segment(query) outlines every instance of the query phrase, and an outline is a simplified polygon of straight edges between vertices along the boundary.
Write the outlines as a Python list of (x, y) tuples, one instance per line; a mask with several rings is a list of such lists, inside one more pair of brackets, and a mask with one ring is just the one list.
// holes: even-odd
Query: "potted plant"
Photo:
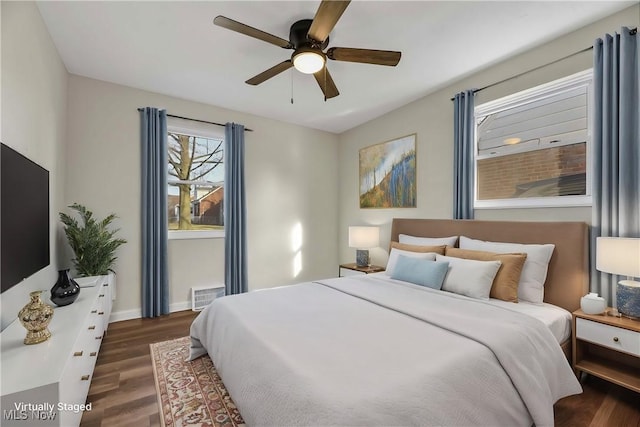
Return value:
[(116, 259), (115, 252), (120, 245), (126, 243), (126, 239), (116, 238), (115, 235), (120, 229), (109, 230), (109, 226), (117, 216), (112, 213), (102, 220), (96, 220), (92, 212), (82, 205), (75, 203), (69, 207), (77, 212), (80, 217), (80, 222), (71, 216), (61, 212), (59, 216), (65, 226), (64, 230), (69, 243), (75, 255), (73, 264), (79, 276), (100, 276), (109, 274)]

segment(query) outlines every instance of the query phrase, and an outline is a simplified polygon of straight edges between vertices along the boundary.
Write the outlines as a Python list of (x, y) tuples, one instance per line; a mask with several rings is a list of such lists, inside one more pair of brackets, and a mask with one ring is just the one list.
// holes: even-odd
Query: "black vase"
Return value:
[(58, 271), (59, 275), (57, 281), (51, 290), (51, 301), (58, 306), (65, 306), (74, 302), (80, 294), (80, 287), (77, 282), (70, 277), (68, 269)]

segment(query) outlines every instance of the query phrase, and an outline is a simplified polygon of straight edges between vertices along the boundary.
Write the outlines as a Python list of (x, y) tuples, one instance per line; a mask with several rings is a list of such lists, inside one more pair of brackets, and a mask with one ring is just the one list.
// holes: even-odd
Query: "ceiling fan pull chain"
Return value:
[(324, 92), (323, 90), (324, 98), (324, 102), (328, 101), (327, 100), (327, 95), (326, 97), (327, 89), (327, 68), (325, 63), (324, 70)]
[(291, 78), (291, 103), (293, 106), (294, 102), (294, 97), (293, 80), (293, 69), (290, 74)]

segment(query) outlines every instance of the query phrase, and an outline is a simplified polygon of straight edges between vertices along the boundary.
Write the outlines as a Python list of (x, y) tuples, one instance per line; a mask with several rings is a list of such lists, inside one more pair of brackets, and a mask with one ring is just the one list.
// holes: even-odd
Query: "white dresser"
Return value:
[[(79, 425), (100, 346), (107, 327), (112, 305), (111, 291), (115, 286), (115, 275), (95, 277), (95, 286), (82, 288), (78, 298), (72, 305), (57, 307), (49, 301), (54, 308), (54, 314), (49, 329), (52, 335), (50, 339), (40, 344), (23, 345), (26, 330), (17, 319), (0, 333), (1, 401), (2, 416), (0, 423), (3, 427), (14, 426), (59, 426), (70, 427)], [(45, 301), (49, 294), (46, 290), (42, 295)], [(17, 313), (21, 307), (15, 307)]]

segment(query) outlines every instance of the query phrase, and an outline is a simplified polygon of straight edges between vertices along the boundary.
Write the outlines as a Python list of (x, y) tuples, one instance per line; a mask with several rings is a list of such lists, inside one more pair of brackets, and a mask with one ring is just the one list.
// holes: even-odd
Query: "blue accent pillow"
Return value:
[(404, 281), (434, 289), (440, 290), (449, 267), (449, 262), (445, 261), (435, 261), (420, 259), (399, 255), (396, 265), (391, 275), (392, 279)]

